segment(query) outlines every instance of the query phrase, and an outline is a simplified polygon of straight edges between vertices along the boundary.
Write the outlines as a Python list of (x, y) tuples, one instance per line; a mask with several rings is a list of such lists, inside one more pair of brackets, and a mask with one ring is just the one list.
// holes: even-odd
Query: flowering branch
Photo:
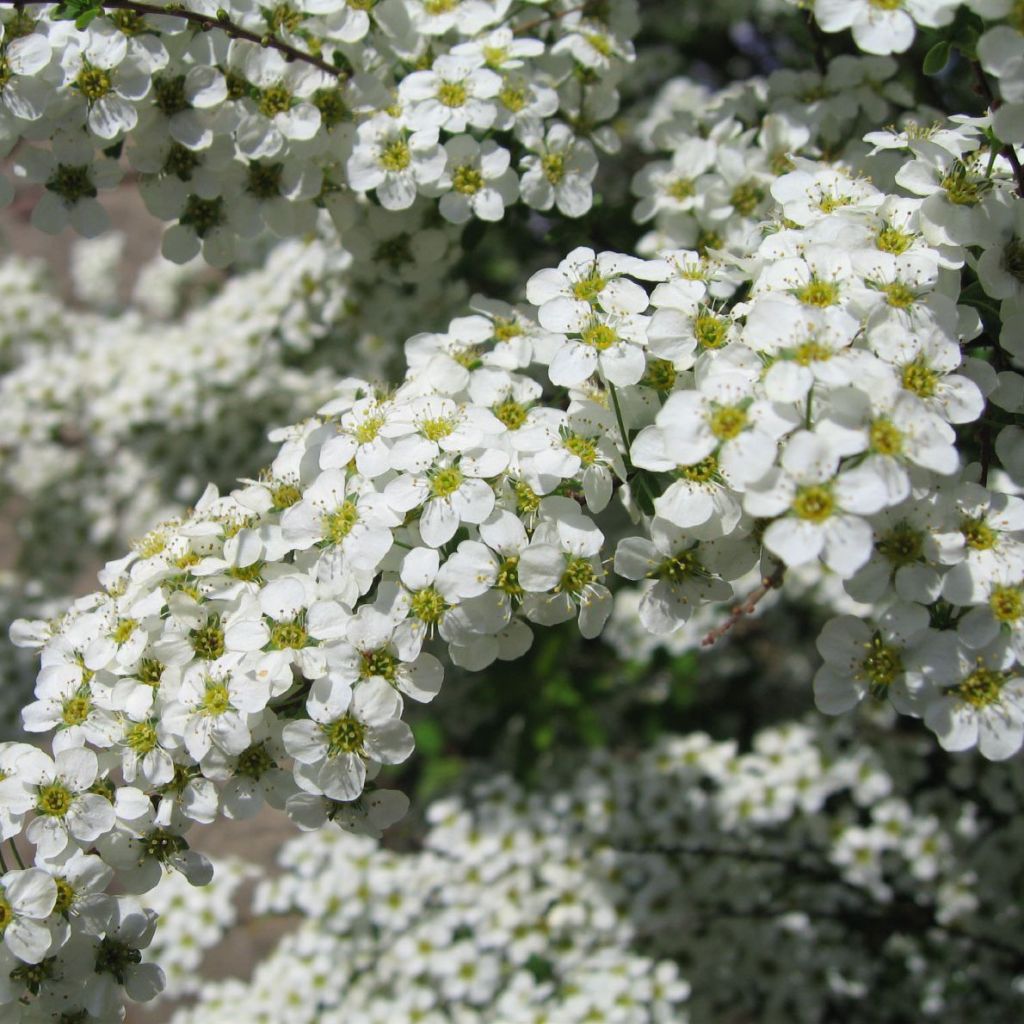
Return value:
[(772, 590), (777, 589), (781, 586), (785, 572), (785, 566), (780, 563), (771, 575), (763, 578), (761, 586), (751, 593), (745, 601), (733, 607), (729, 616), (722, 624), (708, 632), (702, 640), (702, 646), (711, 646), (732, 629), (739, 621), (743, 617), (754, 613), (758, 605)]
[[(334, 77), (341, 77), (344, 72), (321, 58), (289, 44), (269, 33), (261, 34), (246, 29), (231, 21), (222, 10), (216, 18), (176, 5), (164, 6), (132, 0), (104, 0), (100, 5), (101, 9), (122, 10), (142, 15), (160, 15), (180, 18), (197, 25), (203, 32), (218, 28), (230, 37), (251, 42), (264, 48), (271, 48), (280, 52), (287, 61), (302, 61)], [(24, 7), (24, 0), (0, 0), (1, 5)]]

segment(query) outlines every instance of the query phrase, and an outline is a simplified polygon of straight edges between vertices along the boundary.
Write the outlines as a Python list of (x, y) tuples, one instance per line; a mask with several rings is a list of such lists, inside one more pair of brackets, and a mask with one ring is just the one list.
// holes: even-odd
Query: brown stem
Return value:
[[(142, 15), (157, 15), (181, 18), (198, 26), (203, 32), (218, 28), (230, 37), (248, 41), (265, 48), (272, 48), (283, 54), (287, 61), (302, 61), (336, 78), (340, 77), (345, 73), (321, 58), (291, 45), (269, 33), (261, 34), (246, 29), (225, 18), (216, 18), (176, 6), (162, 6), (137, 0), (102, 0), (101, 8), (130, 11)], [(0, 5), (23, 7), (25, 0), (0, 0)]]
[(760, 602), (773, 590), (781, 586), (785, 571), (785, 566), (780, 564), (770, 576), (763, 577), (760, 587), (755, 590), (741, 603), (733, 607), (728, 618), (724, 622), (707, 633), (702, 641), (702, 646), (710, 646), (727, 633), (745, 616), (753, 614)]
[[(976, 80), (977, 91), (986, 102), (989, 108), (994, 111), (1000, 107), (1002, 102), (994, 93), (986, 75), (979, 62), (975, 59), (972, 64)], [(1024, 169), (1012, 144), (1005, 143), (1000, 152), (1007, 160), (1012, 168), (1017, 187), (1016, 191), (1020, 197), (1024, 199)]]

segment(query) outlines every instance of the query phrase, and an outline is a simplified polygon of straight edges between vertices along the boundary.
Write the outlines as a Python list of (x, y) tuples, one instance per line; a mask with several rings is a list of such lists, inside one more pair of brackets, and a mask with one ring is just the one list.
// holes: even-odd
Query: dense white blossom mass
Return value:
[[(614, 123), (638, 25), (635, 3), (391, 0), (169, 8), (76, 2), (0, 8), (0, 142), (18, 179), (40, 185), (31, 221), (46, 230), (102, 231), (101, 193), (130, 168), (172, 260), (224, 266), (269, 234), (284, 237), (265, 262), (189, 313), (173, 313), (177, 285), (155, 288), (154, 326), (135, 311), (68, 314), (23, 262), (4, 265), (2, 289), (34, 298), (0, 310), (3, 483), (25, 501), (85, 479), (84, 534), (115, 539), (234, 460), (233, 446), (199, 466), (167, 459), (176, 489), (150, 475), (148, 444), (179, 428), (200, 443), (209, 423), (307, 417), (274, 432), (266, 466), (233, 489), (208, 486), (191, 508), (170, 512), (99, 573), (100, 590), (11, 627), (13, 644), (40, 655), (34, 699), (22, 711), (25, 732), (51, 737), (51, 754), (19, 741), (0, 746), (0, 840), (17, 840), (17, 868), (0, 860), (0, 1011), (14, 1023), (119, 1021), (124, 999), (152, 999), (164, 976), (145, 955), (157, 923), (146, 896), (171, 869), (201, 886), (213, 869), (188, 843), (192, 826), (280, 808), (306, 830), (331, 822), (374, 837), (405, 814), (407, 797), (376, 782), (382, 767), (405, 763), (416, 745), (405, 712), (439, 694), (444, 656), (471, 673), (526, 655), (539, 628), (574, 622), (591, 639), (631, 600), (636, 630), (669, 645), (698, 620), (713, 640), (790, 579), (830, 590), (837, 613), (820, 631), (813, 701), (828, 716), (869, 705), (941, 749), (1003, 762), (1024, 745), (1024, 222), (1022, 21), (1018, 4), (856, 0), (807, 4), (814, 40), (851, 29), (854, 53), (713, 88), (674, 77), (622, 127)], [(951, 859), (938, 826), (870, 782), (855, 753), (830, 762), (805, 731), (780, 731), (749, 755), (702, 740), (667, 740), (626, 778), (594, 766), (594, 790), (628, 789), (625, 824), (597, 796), (561, 799), (583, 822), (574, 836), (500, 782), (477, 796), (502, 852), (483, 860), (466, 807), (436, 811), (426, 851), (408, 867), (367, 840), (321, 839), (288, 851), (310, 874), (263, 890), (266, 906), (310, 912), (321, 860), (350, 881), (358, 900), (314, 911), (327, 930), (300, 930), (282, 954), (304, 967), (295, 1020), (383, 1019), (541, 1021), (556, 996), (561, 1020), (677, 1020), (690, 989), (675, 965), (694, 940), (660, 915), (685, 888), (670, 855), (632, 872), (615, 845), (649, 832), (647, 774), (680, 803), (664, 813), (681, 832), (712, 803), (714, 824), (760, 847), (736, 822), (779, 825), (802, 812), (780, 857), (798, 850), (814, 815), (837, 793), (853, 807), (816, 846), (840, 882), (896, 909), (890, 865), (933, 887), (923, 928), (956, 928), (982, 897)], [(518, 305), (444, 286), (466, 221), (501, 222), (519, 201), (553, 219), (587, 214), (601, 164), (626, 140), (639, 157), (630, 187), (643, 233), (630, 253), (580, 243), (528, 276)], [(922, 32), (958, 32), (928, 52), (938, 74), (953, 58), (974, 67), (984, 115), (950, 115), (920, 101), (893, 60)], [(858, 998), (881, 981), (841, 961), (842, 938), (792, 919), (794, 957), (826, 941), (832, 988)], [(240, 999), (263, 1011), (280, 969), (269, 961), (269, 977), (204, 1002), (195, 1020), (235, 1019)], [(559, 962), (545, 961), (529, 940), (538, 919), (571, 937)], [(910, 1014), (954, 1002), (937, 970), (912, 993)], [(323, 992), (323, 963), (374, 964), (342, 991)], [(344, 366), (312, 358), (337, 330), (353, 344)], [(398, 384), (375, 338), (408, 336)], [(448, 870), (466, 875), (443, 915), (429, 901)], [(403, 871), (424, 907), (388, 899)], [(620, 903), (641, 893), (649, 914), (625, 924)], [(461, 1015), (443, 1017), (419, 988), (442, 992)], [(630, 928), (672, 931), (642, 953)], [(117, 299), (86, 284), (97, 308)], [(764, 775), (784, 777), (768, 801)], [(249, 448), (255, 427), (227, 440)]]

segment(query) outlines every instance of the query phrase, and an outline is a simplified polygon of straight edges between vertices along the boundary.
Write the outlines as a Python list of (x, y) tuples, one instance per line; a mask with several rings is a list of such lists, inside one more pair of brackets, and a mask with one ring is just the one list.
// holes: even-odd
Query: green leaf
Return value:
[(54, 20), (74, 20), (77, 28), (84, 28), (97, 16), (103, 13), (102, 0), (62, 0), (51, 13)]
[(942, 72), (949, 62), (952, 47), (948, 40), (942, 40), (934, 45), (927, 53), (924, 59), (922, 69), (925, 75), (933, 76)]

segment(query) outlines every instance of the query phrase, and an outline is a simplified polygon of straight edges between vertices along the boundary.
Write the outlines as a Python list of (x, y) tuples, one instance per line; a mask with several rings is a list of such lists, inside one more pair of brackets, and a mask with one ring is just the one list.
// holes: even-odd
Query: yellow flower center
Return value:
[(932, 398), (936, 393), (939, 381), (939, 375), (919, 359), (904, 366), (902, 370), (902, 386), (922, 398)]
[(798, 518), (815, 523), (822, 523), (831, 516), (835, 508), (835, 503), (829, 488), (823, 485), (812, 485), (799, 489), (792, 503), (792, 510)]
[(434, 473), (430, 480), (433, 496), (440, 498), (448, 498), (460, 488), (464, 479), (463, 475), (457, 467), (447, 467)]
[(91, 103), (95, 102), (108, 94), (112, 89), (112, 78), (107, 70), (87, 65), (82, 68), (77, 76), (74, 83), (79, 92)]
[(62, 707), (62, 721), (64, 725), (75, 726), (83, 724), (87, 719), (91, 710), (91, 701), (86, 691), (64, 701)]
[(572, 290), (573, 296), (579, 300), (593, 303), (597, 298), (608, 282), (605, 278), (600, 275), (595, 266), (587, 276), (573, 283)]
[(840, 289), (836, 283), (813, 277), (807, 283), (795, 292), (797, 299), (803, 304), (818, 308), (825, 308), (836, 304), (840, 297)]
[(440, 621), (449, 606), (443, 596), (434, 587), (426, 587), (413, 595), (410, 605), (411, 610), (414, 616), (423, 622), (432, 625)]
[(509, 430), (518, 430), (527, 419), (527, 411), (525, 407), (510, 398), (492, 409), (495, 415)]
[(890, 226), (881, 230), (876, 237), (875, 243), (877, 248), (881, 251), (896, 255), (900, 255), (907, 251), (913, 241), (913, 236)]
[(125, 742), (129, 748), (139, 755), (144, 755), (157, 747), (157, 734), (155, 728), (147, 722), (132, 724), (125, 734)]
[(54, 907), (54, 912), (58, 914), (65, 914), (70, 910), (74, 903), (76, 898), (76, 892), (72, 885), (64, 878), (55, 875), (54, 879), (57, 889), (57, 898)]
[(592, 584), (596, 578), (596, 573), (593, 566), (588, 559), (578, 556), (568, 558), (559, 583), (555, 589), (557, 593), (564, 592), (574, 597), (578, 597), (588, 585)]
[(903, 450), (903, 433), (887, 419), (881, 418), (874, 421), (870, 428), (870, 444), (871, 450), (885, 456), (899, 456)]
[(519, 583), (518, 574), (519, 556), (509, 556), (502, 561), (499, 567), (495, 584), (497, 588), (515, 599), (522, 596), (523, 590)]
[(670, 182), (666, 188), (666, 193), (670, 198), (681, 202), (694, 196), (696, 192), (695, 182), (692, 179), (679, 177)]
[(439, 417), (423, 420), (419, 426), (419, 430), (422, 435), (429, 440), (436, 442), (449, 435), (455, 430), (455, 421), (449, 417)]
[(924, 533), (905, 522), (900, 522), (880, 538), (876, 546), (879, 553), (897, 568), (918, 562), (923, 557), (924, 547)]
[(324, 536), (331, 544), (339, 544), (347, 537), (358, 523), (360, 516), (358, 507), (352, 500), (346, 500), (335, 510), (327, 515), (324, 520)]
[(899, 309), (908, 309), (914, 305), (917, 300), (916, 294), (905, 284), (901, 282), (895, 282), (884, 286), (881, 290), (886, 295), (886, 301), (891, 307)]
[(394, 656), (384, 648), (361, 652), (361, 678), (368, 679), (374, 676), (380, 676), (393, 684), (396, 677), (397, 662)]
[(301, 500), (302, 496), (301, 490), (296, 484), (284, 482), (278, 484), (271, 489), (270, 493), (274, 508), (279, 509), (286, 509), (296, 504)]
[(712, 454), (696, 463), (677, 469), (677, 476), (693, 483), (704, 485), (719, 481), (719, 464), (716, 456)]
[(765, 190), (750, 181), (736, 186), (730, 196), (730, 204), (743, 216), (750, 216), (765, 197)]
[(873, 696), (882, 697), (904, 670), (899, 649), (886, 645), (878, 635), (865, 645), (866, 653), (860, 664), (859, 673), (867, 679)]
[(678, 585), (695, 576), (705, 576), (706, 572), (695, 551), (688, 550), (679, 553), (665, 560), (650, 574), (654, 577)]
[(577, 434), (572, 434), (563, 439), (562, 444), (564, 448), (579, 458), (584, 467), (592, 465), (598, 460), (599, 452), (596, 444), (593, 439), (587, 438)]
[(725, 345), (728, 339), (729, 322), (727, 318), (718, 316), (706, 311), (696, 317), (693, 324), (694, 334), (699, 345), (705, 349), (718, 349)]
[(674, 388), (678, 376), (672, 361), (652, 357), (648, 363), (645, 374), (641, 383), (663, 394), (671, 392)]
[(601, 323), (593, 323), (584, 329), (581, 334), (581, 342), (600, 351), (605, 351), (615, 344), (619, 340), (616, 331), (611, 326)]
[(730, 440), (738, 436), (746, 426), (748, 418), (745, 410), (738, 406), (721, 406), (713, 411), (708, 421), (712, 434), (720, 441)]
[(542, 157), (541, 162), (542, 171), (547, 180), (553, 185), (557, 185), (563, 179), (565, 172), (565, 159), (564, 154), (558, 153), (548, 153)]
[(1005, 623), (1013, 623), (1021, 619), (1024, 614), (1024, 592), (1020, 585), (1014, 586), (999, 585), (992, 589), (989, 599), (989, 605), (995, 618), (999, 621)]
[(979, 662), (978, 667), (957, 686), (952, 691), (966, 703), (977, 708), (985, 707), (999, 702), (1001, 689), (1009, 677), (1007, 673), (989, 669)]
[(989, 526), (982, 517), (964, 519), (959, 527), (968, 547), (978, 551), (989, 550), (995, 547), (998, 539), (996, 531)]
[(222, 715), (230, 709), (230, 696), (227, 684), (211, 681), (207, 681), (206, 689), (200, 705), (200, 713), (214, 717)]
[(811, 340), (803, 343), (794, 350), (793, 358), (799, 365), (808, 366), (815, 362), (823, 362), (829, 360), (834, 354), (830, 348), (819, 342)]
[(273, 648), (278, 650), (289, 649), (300, 649), (306, 646), (309, 640), (308, 633), (299, 621), (285, 623), (278, 623), (271, 629), (270, 643)]
[(281, 82), (261, 90), (258, 102), (258, 108), (263, 115), (270, 118), (290, 110), (294, 102), (292, 94)]
[(214, 660), (218, 658), (224, 653), (225, 647), (224, 633), (218, 616), (213, 616), (208, 621), (206, 625), (190, 632), (190, 637), (193, 649), (197, 657), (208, 660)]
[(62, 783), (54, 782), (40, 788), (37, 796), (36, 811), (42, 816), (62, 818), (67, 814), (73, 803), (73, 794)]
[(396, 138), (384, 146), (378, 159), (379, 162), (384, 169), (391, 172), (399, 172), (408, 168), (411, 162), (411, 151), (406, 141)]
[(457, 108), (463, 106), (468, 98), (468, 91), (464, 83), (443, 81), (439, 86), (437, 96), (441, 104), (450, 108)]
[(453, 190), (465, 195), (474, 195), (483, 189), (485, 180), (480, 170), (470, 165), (464, 165), (457, 168), (452, 176)]
[(322, 727), (327, 739), (330, 755), (335, 756), (340, 753), (351, 753), (362, 754), (365, 741), (365, 726), (357, 719), (349, 715), (345, 715), (334, 722)]

